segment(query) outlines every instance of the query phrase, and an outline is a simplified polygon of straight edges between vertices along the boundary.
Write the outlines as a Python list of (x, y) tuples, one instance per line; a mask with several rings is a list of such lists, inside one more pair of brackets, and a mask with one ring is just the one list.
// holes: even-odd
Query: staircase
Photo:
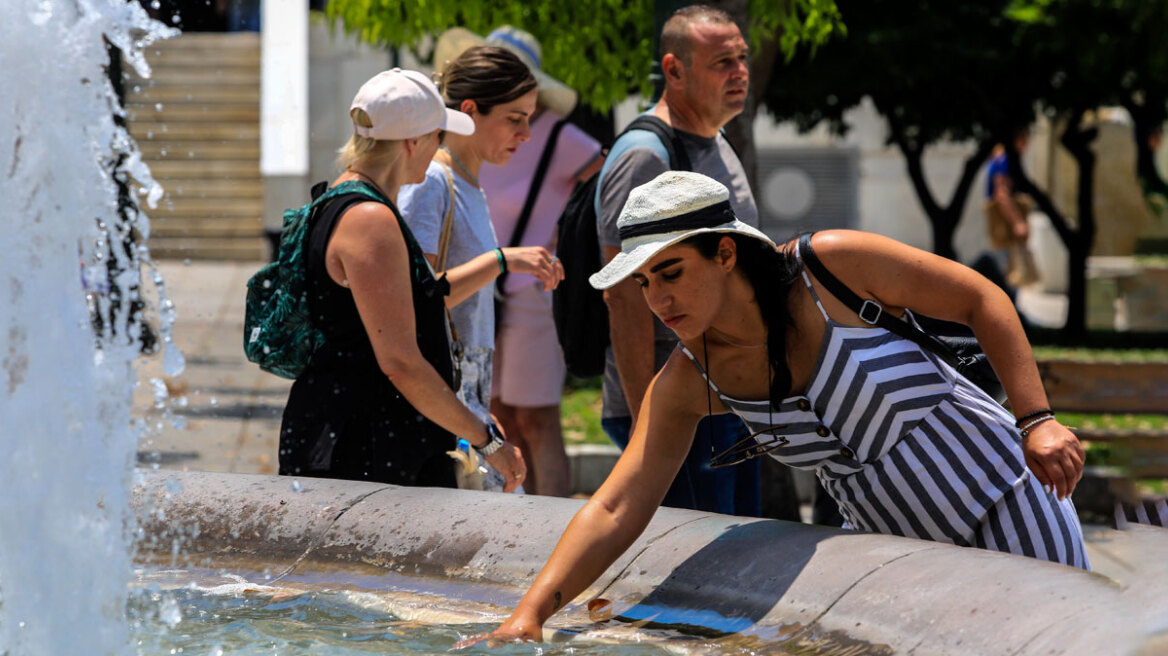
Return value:
[(150, 218), (151, 230), (148, 245), (154, 259), (263, 260), (269, 256), (262, 230), (263, 190), (259, 167), (260, 149), (260, 34), (246, 33), (191, 33), (153, 45), (145, 53), (153, 70), (152, 79), (140, 79), (127, 66), (125, 79), (126, 107), (130, 130), (156, 180), (163, 186), (166, 194), (155, 209), (144, 208)]

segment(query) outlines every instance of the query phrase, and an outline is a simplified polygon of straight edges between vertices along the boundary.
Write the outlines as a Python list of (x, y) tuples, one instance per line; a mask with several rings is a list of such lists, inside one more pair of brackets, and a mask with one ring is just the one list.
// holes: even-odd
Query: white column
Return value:
[(264, 224), (266, 230), (280, 230), (283, 209), (300, 205), (307, 200), (307, 175), (309, 168), (308, 42), (309, 10), (304, 0), (263, 0), (261, 31), (261, 149), (260, 168), (264, 184)]

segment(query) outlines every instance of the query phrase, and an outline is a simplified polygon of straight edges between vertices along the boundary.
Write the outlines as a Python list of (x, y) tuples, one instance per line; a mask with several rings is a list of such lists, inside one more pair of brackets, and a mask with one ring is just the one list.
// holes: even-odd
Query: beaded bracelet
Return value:
[(1018, 418), (1015, 423), (1016, 427), (1021, 428), (1024, 423), (1039, 416), (1047, 415), (1054, 416), (1055, 414), (1050, 408), (1035, 411)]
[(507, 273), (508, 269), (505, 257), (503, 252), (501, 248), (496, 248), (494, 250), (500, 269), (500, 273)]
[(1021, 428), (1021, 437), (1026, 437), (1032, 429), (1034, 427), (1046, 421), (1056, 419), (1053, 414), (1042, 416), (1032, 420)]

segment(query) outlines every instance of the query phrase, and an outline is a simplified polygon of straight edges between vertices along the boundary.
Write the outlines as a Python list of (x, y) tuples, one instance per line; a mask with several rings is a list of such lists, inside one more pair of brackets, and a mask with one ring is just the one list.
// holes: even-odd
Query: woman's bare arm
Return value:
[[(1001, 289), (979, 274), (956, 262), (876, 234), (839, 230), (820, 232), (814, 238), (815, 251), (830, 271), (861, 296), (878, 300), (888, 310), (896, 311), (906, 307), (925, 315), (962, 324), (970, 327), (1003, 385), (1011, 407), (1018, 417), (1049, 406), (1035, 360), (1017, 312), (1009, 298)], [(1056, 421), (1046, 421), (1034, 428), (1024, 441), (1027, 462), (1042, 484), (1053, 486), (1061, 498), (1070, 494), (1082, 471), (1083, 451), (1076, 437)]]
[[(414, 408), (442, 427), (479, 445), (484, 445), (489, 440), (484, 424), (464, 405), (418, 349), (406, 244), (397, 221), (389, 208), (376, 203), (362, 203), (347, 210), (339, 221), (325, 253), (330, 276), (336, 283), (349, 286), (381, 370)], [(505, 490), (509, 491), (519, 485), (516, 475), (524, 473), (524, 465), (516, 447), (508, 444), (487, 459), (506, 477)]]
[(640, 420), (635, 424), (628, 446), (605, 482), (571, 521), (545, 566), (508, 620), (489, 636), (493, 639), (541, 639), (543, 622), (586, 589), (639, 537), (655, 512), (689, 451), (694, 431), (705, 409), (705, 384), (686, 357), (676, 350), (670, 360), (649, 386)]

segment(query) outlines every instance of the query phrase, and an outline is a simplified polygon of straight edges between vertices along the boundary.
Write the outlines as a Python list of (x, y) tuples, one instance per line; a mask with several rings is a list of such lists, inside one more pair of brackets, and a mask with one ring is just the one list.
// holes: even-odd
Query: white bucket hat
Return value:
[(736, 218), (729, 202), (729, 191), (724, 185), (702, 174), (684, 171), (666, 171), (651, 181), (632, 190), (617, 221), (621, 242), (621, 252), (602, 269), (588, 278), (590, 283), (596, 289), (610, 288), (631, 274), (662, 250), (694, 235), (706, 233), (740, 233), (774, 246), (774, 242), (763, 233)]
[(425, 75), (416, 71), (395, 68), (380, 73), (364, 83), (355, 96), (350, 109), (351, 118), (355, 109), (362, 109), (370, 118), (373, 127), (360, 126), (354, 120), (354, 132), (360, 136), (380, 140), (400, 140), (418, 137), (440, 129), (463, 135), (473, 134), (475, 127), (473, 119), (466, 114), (446, 107), (436, 85)]
[(448, 62), (458, 58), (465, 50), (478, 45), (487, 45), (504, 47), (516, 54), (528, 67), (538, 82), (538, 103), (565, 117), (577, 106), (578, 92), (542, 71), (542, 50), (534, 35), (506, 24), (494, 30), (484, 38), (462, 27), (451, 28), (438, 37), (434, 53), (435, 70), (442, 71)]

